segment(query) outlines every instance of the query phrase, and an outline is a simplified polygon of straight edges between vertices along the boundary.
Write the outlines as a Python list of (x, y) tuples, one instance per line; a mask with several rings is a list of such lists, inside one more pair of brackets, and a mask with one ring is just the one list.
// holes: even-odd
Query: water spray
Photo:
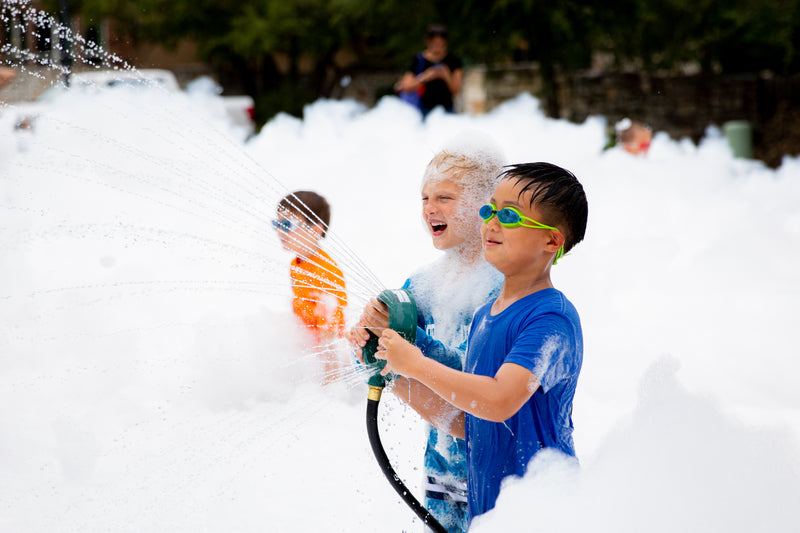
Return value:
[[(362, 350), (362, 356), (365, 364), (376, 371), (368, 380), (369, 389), (366, 414), (367, 431), (373, 452), (385, 476), (398, 494), (423, 522), (428, 528), (437, 533), (447, 533), (446, 529), (427, 511), (411, 493), (393, 469), (380, 440), (378, 428), (378, 406), (387, 378), (380, 374), (387, 361), (375, 359), (375, 353), (378, 347), (378, 337), (370, 332), (369, 338)], [(378, 295), (377, 300), (387, 306), (389, 315), (389, 328), (395, 330), (406, 340), (413, 343), (416, 337), (417, 319), (417, 307), (413, 296), (408, 290), (385, 290)]]

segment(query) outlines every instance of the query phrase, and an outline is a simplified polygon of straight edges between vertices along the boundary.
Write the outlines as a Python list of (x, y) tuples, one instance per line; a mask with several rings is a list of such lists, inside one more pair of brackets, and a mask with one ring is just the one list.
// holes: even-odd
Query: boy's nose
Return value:
[(502, 225), (500, 224), (497, 216), (493, 216), (489, 221), (484, 223), (488, 231), (494, 232), (498, 232), (502, 230)]

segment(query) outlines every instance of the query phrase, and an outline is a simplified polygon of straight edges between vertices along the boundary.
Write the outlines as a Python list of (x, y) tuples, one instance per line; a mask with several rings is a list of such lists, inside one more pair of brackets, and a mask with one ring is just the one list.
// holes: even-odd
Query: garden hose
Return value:
[[(368, 368), (377, 370), (368, 380), (369, 389), (366, 414), (367, 430), (373, 453), (387, 479), (398, 494), (423, 522), (428, 527), (436, 533), (447, 533), (446, 529), (425, 509), (407, 488), (393, 468), (381, 442), (378, 427), (378, 407), (386, 380), (380, 373), (386, 364), (385, 360), (377, 360), (374, 355), (378, 347), (378, 337), (371, 333), (367, 343), (362, 349), (362, 357)], [(389, 328), (396, 331), (409, 342), (414, 342), (416, 336), (417, 320), (417, 310), (415, 300), (409, 291), (401, 290), (384, 290), (376, 299), (387, 306), (389, 314)]]

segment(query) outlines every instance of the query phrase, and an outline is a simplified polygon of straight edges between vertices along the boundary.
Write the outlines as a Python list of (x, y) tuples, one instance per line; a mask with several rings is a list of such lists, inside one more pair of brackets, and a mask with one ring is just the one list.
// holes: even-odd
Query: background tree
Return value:
[(597, 10), (595, 24), (605, 30), (595, 47), (599, 50), (608, 50), (616, 58), (618, 66), (646, 70), (673, 70), (694, 63), (704, 72), (736, 73), (769, 70), (781, 73), (796, 72), (799, 65), (796, 51), (800, 34), (800, 2), (796, 0), (729, 0), (723, 3), (716, 0), (666, 0), (662, 2), (649, 2), (642, 0), (617, 0), (607, 9)]
[(235, 2), (212, 0), (144, 0), (141, 4), (149, 5), (140, 18), (140, 35), (149, 40), (172, 45), (180, 38), (187, 37), (197, 41), (202, 58), (211, 63), (222, 79), (255, 97), (261, 121), (281, 110), (300, 115), (303, 105), (321, 97), (328, 97), (347, 70), (336, 58), (341, 55), (353, 57), (351, 68), (365, 68), (392, 65), (399, 51), (409, 46), (407, 26), (413, 26), (415, 17), (427, 16), (429, 9), (409, 10), (407, 5), (395, 0), (250, 0)]
[(550, 116), (558, 116), (560, 112), (556, 86), (556, 75), (558, 70), (569, 72), (590, 66), (593, 47), (592, 19), (595, 8), (593, 0), (565, 0), (555, 3), (542, 0), (499, 0), (492, 2), (477, 0), (455, 8), (447, 8), (448, 3), (442, 2), (442, 12), (454, 19), (453, 26), (459, 30), (469, 32), (471, 37), (467, 42), (458, 43), (466, 53), (478, 58), (480, 62), (516, 61), (535, 62), (539, 64), (543, 87), (542, 97), (545, 109)]
[[(69, 0), (70, 10), (96, 22), (109, 17), (133, 40), (173, 46), (185, 38), (197, 43), (201, 59), (211, 64), (226, 87), (236, 87), (255, 97), (260, 122), (281, 110), (300, 115), (303, 104), (332, 95), (342, 76), (361, 70), (396, 70), (399, 76), (413, 55), (422, 49), (425, 26), (436, 22), (449, 26), (451, 50), (464, 58), (466, 65), (531, 61), (540, 64), (544, 108), (552, 117), (560, 114), (555, 81), (559, 72), (567, 75), (589, 66), (595, 53), (610, 53), (618, 67), (643, 71), (675, 71), (694, 64), (703, 72), (729, 73), (771, 71), (784, 74), (797, 72), (800, 67), (797, 50), (800, 45), (800, 0), (729, 0), (724, 3), (714, 0), (607, 0), (563, 0), (555, 3), (542, 0), (405, 0)], [(58, 0), (45, 2), (52, 13), (58, 13)]]

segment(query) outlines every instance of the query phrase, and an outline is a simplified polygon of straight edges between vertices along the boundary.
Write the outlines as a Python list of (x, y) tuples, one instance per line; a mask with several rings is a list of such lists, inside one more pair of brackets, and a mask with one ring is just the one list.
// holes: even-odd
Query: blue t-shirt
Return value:
[(482, 307), (476, 312), (471, 326), (464, 370), (469, 373), (494, 377), (503, 363), (514, 363), (531, 371), (540, 380), (540, 387), (515, 415), (501, 423), (490, 422), (466, 413), (467, 469), (469, 510), (472, 517), (485, 513), (494, 507), (502, 480), (509, 475), (523, 476), (532, 456), (543, 448), (556, 448), (571, 456), (575, 456), (572, 436), (573, 428), (571, 416), (573, 398), (582, 362), (583, 350), (582, 332), (578, 312), (559, 290), (548, 288), (529, 295), (515, 302), (496, 316), (491, 315), (491, 303)]

